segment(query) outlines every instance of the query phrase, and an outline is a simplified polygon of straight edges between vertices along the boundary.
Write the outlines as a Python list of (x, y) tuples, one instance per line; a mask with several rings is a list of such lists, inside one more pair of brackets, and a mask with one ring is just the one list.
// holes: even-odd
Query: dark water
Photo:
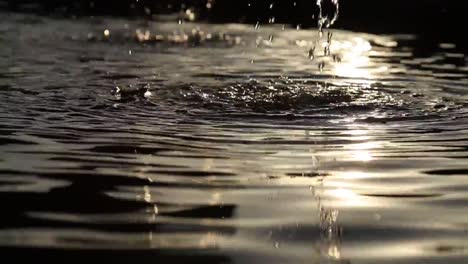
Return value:
[(33, 16), (3, 14), (0, 30), (0, 197), (2, 204), (0, 243), (3, 254), (15, 256), (56, 256), (73, 259), (101, 255), (119, 260), (194, 263), (466, 263), (468, 259), (468, 132), (468, 60), (461, 48), (449, 43), (423, 43), (415, 36), (380, 36), (341, 31), (333, 31), (330, 56), (323, 56), (323, 46), (316, 47), (314, 60), (308, 59), (308, 51), (317, 39), (316, 31), (234, 25), (178, 24), (105, 19), (59, 20)]

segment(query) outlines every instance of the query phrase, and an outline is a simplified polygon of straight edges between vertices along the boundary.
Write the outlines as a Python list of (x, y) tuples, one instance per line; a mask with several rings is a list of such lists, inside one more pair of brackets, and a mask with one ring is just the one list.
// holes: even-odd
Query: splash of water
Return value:
[[(323, 31), (323, 27), (328, 28), (335, 23), (338, 18), (339, 14), (339, 0), (317, 0), (316, 4), (319, 8), (318, 27), (320, 33), (324, 32)], [(329, 7), (329, 10), (325, 10), (325, 6)]]
[[(309, 49), (308, 56), (312, 61), (315, 57), (315, 54), (314, 54), (316, 46), (319, 45), (323, 37), (323, 32), (324, 28), (328, 28), (335, 23), (338, 18), (339, 14), (339, 0), (317, 0), (316, 3), (319, 9), (318, 22), (317, 22), (319, 37), (313, 47)], [(324, 43), (324, 47), (323, 54), (325, 57), (332, 56), (330, 49), (333, 34), (330, 32), (328, 32), (327, 38)], [(321, 73), (326, 63), (322, 62), (318, 66)], [(333, 55), (333, 61), (337, 62), (338, 60), (335, 59), (335, 55)]]
[[(319, 195), (316, 194), (316, 198), (318, 203), (320, 221), (319, 221), (322, 232), (322, 240), (321, 251), (323, 256), (332, 261), (341, 263), (340, 243), (341, 241), (341, 228), (338, 224), (338, 217), (339, 211), (337, 210), (326, 208), (322, 203)], [(314, 58), (314, 53), (317, 45), (319, 44), (323, 37), (323, 29), (328, 28), (335, 23), (339, 15), (339, 0), (317, 0), (316, 3), (319, 9), (318, 24), (318, 29), (319, 37), (314, 46), (308, 51), (308, 56), (312, 61)], [(337, 55), (332, 55), (330, 49), (333, 33), (328, 31), (324, 46), (324, 57), (331, 56), (333, 57), (333, 61), (338, 62)], [(320, 183), (317, 187), (319, 191), (324, 191), (323, 182), (325, 178), (321, 178)], [(322, 72), (326, 62), (320, 62), (318, 66), (320, 72)], [(314, 187), (314, 192), (316, 191)]]
[(315, 186), (311, 186), (312, 192), (317, 203), (317, 207), (319, 212), (319, 216), (320, 240), (318, 244), (318, 249), (321, 258), (319, 263), (349, 264), (349, 261), (343, 258), (341, 251), (342, 243), (342, 235), (343, 231), (342, 228), (338, 222), (339, 211), (330, 207), (326, 206), (322, 200), (322, 198), (325, 194), (325, 188), (324, 186), (325, 176), (323, 176), (318, 179), (318, 184)]

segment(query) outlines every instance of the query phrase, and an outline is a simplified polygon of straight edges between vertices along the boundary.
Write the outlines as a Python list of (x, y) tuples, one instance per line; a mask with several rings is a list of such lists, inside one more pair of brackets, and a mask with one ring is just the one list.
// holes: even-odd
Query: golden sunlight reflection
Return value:
[[(361, 125), (352, 124), (348, 126), (349, 130), (348, 130), (343, 134), (349, 139), (356, 143), (343, 146), (348, 152), (348, 159), (355, 161), (367, 162), (372, 161), (377, 150), (381, 149), (383, 146), (389, 143), (385, 141), (376, 141), (374, 137), (369, 133), (371, 128)], [(361, 177), (365, 177), (364, 173), (353, 172), (349, 172), (344, 176), (348, 178)]]
[(327, 255), (328, 253), (328, 256), (337, 260), (339, 260), (341, 258), (341, 254), (339, 246), (336, 244), (331, 244), (333, 245), (329, 245)]
[(351, 150), (351, 155), (353, 160), (367, 162), (373, 160), (373, 157), (372, 150), (377, 148), (381, 145), (380, 144), (379, 142), (374, 142), (370, 141), (370, 142), (355, 144), (348, 146), (347, 148)]
[(212, 197), (210, 203), (211, 205), (215, 205), (222, 204), (222, 193), (220, 192), (214, 192), (213, 194), (212, 192)]
[(326, 191), (326, 195), (330, 197), (333, 201), (333, 204), (338, 205), (341, 207), (365, 207), (369, 206), (369, 202), (365, 200), (363, 196), (362, 196), (350, 189), (344, 188), (335, 188), (337, 189), (333, 189)]
[(217, 234), (212, 232), (209, 232), (202, 237), (201, 238), (199, 244), (200, 248), (212, 248), (217, 247), (218, 243), (218, 236)]
[(144, 186), (144, 193), (143, 197), (144, 201), (150, 203), (152, 199), (151, 198), (151, 194), (148, 186)]
[(351, 146), (352, 152), (351, 150), (351, 154), (354, 160), (367, 162), (365, 161), (371, 161), (373, 158), (371, 150), (377, 148), (378, 144), (374, 142), (365, 142), (367, 143), (357, 144)]
[(373, 160), (372, 150), (376, 149), (376, 148), (380, 147), (381, 143), (379, 142), (371, 141), (371, 138), (367, 134), (367, 130), (359, 129), (355, 129), (348, 132), (353, 135), (352, 140), (369, 140), (366, 142), (355, 144), (350, 145), (347, 147), (350, 151), (351, 156), (353, 160), (367, 162)]
[(366, 162), (371, 161), (373, 158), (372, 154), (367, 150), (360, 150), (358, 151), (353, 151), (352, 155), (355, 160)]
[[(152, 208), (147, 209), (147, 212), (150, 216), (148, 220), (149, 222), (153, 222), (156, 220), (156, 216), (157, 216), (159, 212), (158, 207), (156, 204), (153, 204)], [(151, 192), (148, 186), (144, 186), (143, 191), (143, 200), (148, 203), (153, 203)]]
[(336, 75), (344, 77), (357, 78), (372, 79), (373, 75), (370, 69), (372, 65), (368, 55), (368, 53), (372, 48), (371, 44), (367, 41), (362, 38), (357, 37), (353, 39), (346, 41), (337, 41), (333, 42), (332, 47), (333, 50), (341, 55), (341, 62), (335, 64), (333, 70)]
[(366, 135), (368, 134), (368, 130), (362, 129), (356, 129), (352, 130), (348, 132), (350, 135), (357, 136), (361, 136)]
[(348, 200), (352, 199), (356, 199), (359, 195), (352, 191), (348, 189), (343, 188), (339, 188), (337, 189), (331, 190), (330, 189), (329, 194), (335, 197), (339, 197), (339, 198)]

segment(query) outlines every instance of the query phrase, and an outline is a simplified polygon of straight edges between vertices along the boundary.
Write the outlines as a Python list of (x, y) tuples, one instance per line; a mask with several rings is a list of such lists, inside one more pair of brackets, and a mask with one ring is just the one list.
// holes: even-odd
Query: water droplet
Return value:
[(146, 7), (144, 7), (144, 11), (146, 15), (151, 15), (152, 12), (150, 8)]
[[(339, 1), (337, 0), (317, 0), (316, 4), (319, 8), (319, 12), (318, 23), (319, 32), (321, 32), (323, 27), (327, 28), (331, 25), (337, 20), (339, 13)], [(322, 5), (324, 1), (331, 1), (330, 5), (326, 5), (332, 7), (330, 11), (324, 12)]]
[(209, 9), (211, 9), (213, 5), (212, 0), (208, 0), (206, 4), (206, 8)]
[(185, 12), (185, 14), (188, 20), (190, 21), (194, 21), (196, 18), (196, 16), (193, 10), (191, 9), (187, 9)]
[(342, 62), (340, 61), (342, 60), (340, 55), (335, 54), (334, 56), (333, 54), (333, 61), (338, 63)]
[(152, 95), (153, 94), (149, 91), (147, 91), (144, 93), (144, 97), (146, 98), (150, 98)]
[(380, 214), (376, 213), (375, 215), (374, 213), (374, 218), (376, 221), (380, 221), (382, 217)]
[(260, 22), (257, 22), (255, 26), (255, 30), (256, 28), (258, 30), (260, 27)]
[(88, 33), (87, 36), (88, 41), (91, 41), (96, 40), (96, 36), (92, 33)]
[(314, 60), (315, 56), (314, 54), (315, 52), (315, 46), (311, 48), (310, 48), (308, 52), (308, 57), (310, 60)]
[(327, 42), (330, 44), (332, 40), (333, 34), (332, 32), (328, 32), (327, 37)]
[(325, 62), (320, 62), (318, 66), (319, 71), (322, 72), (323, 72), (324, 66), (325, 68)]

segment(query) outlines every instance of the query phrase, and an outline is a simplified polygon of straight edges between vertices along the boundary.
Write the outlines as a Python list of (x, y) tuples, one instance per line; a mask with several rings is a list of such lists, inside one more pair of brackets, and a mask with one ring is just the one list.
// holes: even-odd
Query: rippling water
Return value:
[(315, 48), (314, 60), (309, 60), (308, 51), (318, 39), (315, 31), (236, 25), (178, 24), (109, 19), (58, 20), (28, 15), (3, 14), (0, 30), (0, 197), (3, 202), (0, 230), (0, 244), (3, 252), (19, 256), (23, 253), (81, 257), (112, 252), (111, 256), (139, 260), (210, 263), (465, 263), (468, 259), (467, 209), (468, 195), (468, 119), (467, 104), (468, 62), (463, 50), (450, 43), (423, 43), (415, 36), (381, 36), (333, 30), (330, 56), (322, 56), (326, 42)]

